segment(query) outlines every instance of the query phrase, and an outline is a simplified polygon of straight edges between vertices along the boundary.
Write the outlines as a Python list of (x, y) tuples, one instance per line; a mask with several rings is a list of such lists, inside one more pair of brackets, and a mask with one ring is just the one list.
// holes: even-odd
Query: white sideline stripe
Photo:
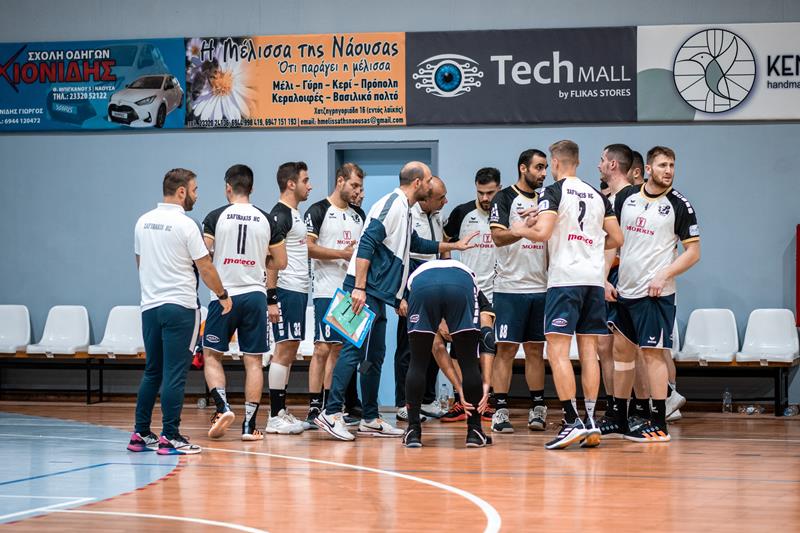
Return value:
[(17, 512), (0, 516), (0, 520), (5, 520), (16, 517), (39, 512), (46, 512), (62, 507), (84, 503), (95, 500), (93, 498), (77, 498), (64, 502)]
[(214, 526), (224, 528), (251, 533), (268, 533), (267, 531), (237, 524), (197, 518), (142, 513), (105, 511), (73, 510), (55, 510), (56, 513), (85, 514), (145, 518), (186, 522), (210, 526)]
[(358, 465), (300, 457), (262, 452), (257, 452), (205, 447), (204, 450), (217, 451), (221, 452), (272, 457), (280, 459), (335, 466), (385, 475), (408, 480), (428, 485), (461, 496), (480, 508), (488, 520), (483, 533), (495, 533), (499, 532), (502, 522), (501, 518), (497, 510), (486, 501), (467, 491), (442, 483), (406, 474)]
[(57, 496), (21, 495), (0, 495), (0, 498), (13, 498), (36, 499), (50, 499), (67, 500), (71, 500), (76, 498), (74, 497)]

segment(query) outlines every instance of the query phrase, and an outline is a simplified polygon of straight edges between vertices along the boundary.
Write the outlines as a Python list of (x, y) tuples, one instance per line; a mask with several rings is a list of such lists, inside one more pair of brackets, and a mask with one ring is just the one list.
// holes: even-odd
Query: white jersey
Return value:
[(145, 311), (166, 304), (174, 304), (191, 309), (199, 308), (197, 295), (198, 276), (193, 262), (209, 255), (196, 222), (186, 216), (183, 207), (173, 204), (159, 203), (157, 208), (146, 213), (139, 218), (135, 227), (135, 253), (139, 258), (139, 273), (141, 289), (141, 310)]
[[(310, 206), (305, 215), (305, 221), (308, 235), (316, 237), (316, 244), (325, 248), (340, 250), (344, 249), (352, 243), (357, 243), (363, 228), (364, 214), (360, 208), (352, 206), (342, 209), (335, 206), (326, 198)], [(329, 260), (311, 259), (313, 277), (312, 290), (312, 298), (332, 298), (337, 288), (341, 288), (347, 271), (348, 261), (343, 259), (333, 259)]]
[[(251, 292), (259, 292), (266, 293), (266, 272), (265, 267), (269, 252), (269, 246), (279, 245), (285, 237), (277, 232), (275, 219), (267, 213), (249, 203), (234, 203), (218, 208), (207, 215), (203, 223), (203, 234), (214, 241), (214, 252), (213, 261), (222, 282), (231, 297)], [(211, 300), (216, 300), (217, 296), (211, 291)]]
[[(685, 245), (699, 240), (699, 231), (696, 214), (693, 207), (683, 195), (674, 189), (669, 189), (660, 195), (653, 197), (647, 194), (644, 185), (637, 187), (627, 187), (618, 193), (615, 200), (615, 209), (624, 237), (624, 243), (620, 251), (619, 281), (616, 288), (623, 298), (639, 298), (647, 296), (649, 284), (658, 272), (671, 264), (678, 256), (677, 244), (679, 240)], [(675, 293), (675, 279), (668, 280), (662, 292), (664, 297)]]
[[(419, 237), (440, 242), (443, 240), (443, 226), (439, 212), (433, 214), (429, 214), (423, 211), (419, 202), (416, 202), (410, 209), (412, 220), (412, 229), (417, 233)], [(438, 258), (438, 254), (425, 254), (410, 252), (410, 258), (416, 263), (433, 260)]]
[(458, 252), (460, 261), (474, 272), (478, 286), (488, 299), (492, 300), (496, 266), (495, 247), (491, 234), (489, 223), (489, 213), (482, 210), (476, 201), (471, 201), (457, 206), (450, 214), (444, 226), (444, 236), (451, 242), (455, 242), (477, 231), (479, 232), (476, 242), (477, 246), (471, 249)]
[(270, 214), (275, 218), (277, 231), (285, 236), (286, 248), (288, 259), (287, 268), (278, 271), (277, 288), (308, 294), (310, 282), (307, 246), (306, 240), (307, 232), (306, 226), (298, 210), (290, 207), (286, 204), (279, 201), (273, 208)]
[[(545, 244), (525, 239), (521, 239), (514, 243), (496, 248), (497, 273), (494, 283), (494, 292), (507, 293), (541, 293), (547, 291), (547, 252)], [(523, 219), (519, 214), (524, 210), (537, 206), (539, 196), (535, 193), (527, 193), (518, 189), (514, 185), (497, 192), (493, 200), (489, 221), (491, 227), (506, 229), (510, 228), (513, 222)]]
[(609, 200), (593, 187), (576, 177), (567, 177), (545, 188), (538, 206), (539, 213), (552, 212), (558, 216), (552, 235), (548, 241), (549, 258), (548, 287), (587, 286), (605, 287), (605, 241), (606, 233), (603, 227), (606, 218), (613, 218), (614, 214)]

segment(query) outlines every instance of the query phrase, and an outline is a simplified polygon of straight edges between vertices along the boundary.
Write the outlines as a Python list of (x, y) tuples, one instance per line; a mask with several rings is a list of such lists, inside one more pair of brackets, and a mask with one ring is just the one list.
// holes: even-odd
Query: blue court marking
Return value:
[(147, 485), (172, 472), (178, 464), (178, 456), (159, 456), (154, 452), (132, 453), (125, 450), (130, 434), (117, 429), (70, 421), (0, 412), (0, 524), (23, 519), (57, 509), (65, 509), (113, 497)]

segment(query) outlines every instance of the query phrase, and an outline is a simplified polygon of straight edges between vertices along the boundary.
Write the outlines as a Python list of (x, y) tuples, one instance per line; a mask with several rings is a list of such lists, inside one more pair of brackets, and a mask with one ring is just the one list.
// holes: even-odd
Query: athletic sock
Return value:
[(584, 402), (586, 413), (587, 418), (592, 419), (594, 418), (595, 408), (596, 404), (596, 400), (592, 399), (584, 399)]
[(496, 393), (495, 395), (496, 409), (501, 409), (508, 408), (508, 393)]
[(632, 398), (629, 410), (629, 415), (634, 416), (634, 415), (644, 419), (650, 419), (650, 407), (649, 400), (643, 400), (636, 398)]
[(323, 405), (323, 395), (324, 393), (321, 389), (319, 392), (311, 393), (310, 401), (309, 404), (309, 408), (314, 408), (321, 409)]
[(286, 389), (277, 389), (269, 388), (270, 400), (270, 407), (271, 417), (277, 416), (279, 412), (285, 408)]
[(543, 395), (544, 395), (544, 389), (540, 390), (530, 390), (531, 408), (534, 408), (538, 406), (545, 406)]
[(612, 414), (615, 420), (620, 427), (627, 427), (628, 409), (628, 400), (623, 398), (613, 398), (612, 409)]
[(613, 395), (607, 394), (605, 397), (605, 409), (606, 413), (610, 413), (612, 411), (613, 407), (614, 399)]
[(576, 406), (576, 402), (575, 398), (570, 400), (562, 401), (562, 405), (564, 416), (565, 421), (569, 424), (573, 423), (578, 417)]
[(653, 405), (651, 412), (651, 418), (653, 422), (654, 422), (662, 428), (666, 428), (666, 400), (652, 400)]
[(460, 392), (454, 391), (454, 405), (459, 403), (461, 402), (461, 398), (459, 393)]
[(255, 431), (257, 414), (259, 408), (259, 404), (252, 402), (245, 402), (245, 418), (243, 422), (243, 433), (245, 428), (249, 428), (250, 432)]
[(223, 413), (230, 409), (230, 408), (227, 402), (225, 388), (214, 388), (209, 391), (216, 405), (217, 412)]

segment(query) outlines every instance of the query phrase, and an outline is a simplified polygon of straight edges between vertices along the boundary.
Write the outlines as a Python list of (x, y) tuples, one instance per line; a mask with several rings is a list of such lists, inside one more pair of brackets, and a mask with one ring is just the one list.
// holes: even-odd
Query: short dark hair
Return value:
[(550, 145), (549, 150), (552, 157), (577, 164), (579, 160), (579, 147), (574, 141), (568, 140), (561, 140)]
[(605, 147), (606, 155), (607, 159), (613, 160), (617, 161), (622, 173), (627, 174), (631, 166), (633, 158), (633, 153), (629, 146), (619, 143), (611, 144)]
[(501, 184), (501, 175), (500, 171), (496, 168), (492, 167), (485, 167), (480, 169), (476, 172), (475, 179), (475, 183), (481, 185), (485, 185), (491, 183)]
[(357, 164), (348, 162), (341, 165), (336, 171), (335, 178), (338, 179), (338, 177), (343, 177), (345, 181), (349, 180), (354, 172), (359, 178), (363, 179), (365, 175), (364, 172)]
[(399, 174), (399, 184), (402, 186), (406, 186), (411, 184), (417, 179), (423, 179), (425, 174), (424, 165), (422, 164), (411, 164), (407, 163), (401, 170)]
[(659, 155), (663, 155), (675, 161), (675, 152), (670, 148), (663, 146), (659, 146), (657, 145), (648, 150), (647, 155), (647, 164), (651, 165), (654, 159)]
[(645, 172), (644, 169), (644, 162), (643, 157), (641, 153), (637, 151), (632, 151), (632, 159), (631, 168), (639, 168), (641, 173), (643, 177)]
[(237, 164), (230, 167), (225, 174), (225, 181), (231, 188), (234, 194), (250, 196), (252, 191), (254, 178), (253, 172), (251, 168), (243, 164)]
[(536, 156), (546, 159), (546, 154), (540, 150), (536, 149), (527, 149), (519, 155), (517, 168), (519, 177), (521, 173), (518, 168), (523, 164), (526, 168), (530, 166), (532, 159)]
[(196, 178), (196, 174), (189, 170), (182, 168), (176, 168), (168, 171), (164, 177), (162, 188), (164, 196), (174, 196), (180, 187), (186, 187), (188, 192), (188, 186), (189, 182)]
[(309, 170), (307, 166), (302, 160), (297, 162), (287, 162), (280, 165), (277, 172), (277, 181), (280, 193), (286, 190), (289, 181), (297, 181), (300, 172)]

